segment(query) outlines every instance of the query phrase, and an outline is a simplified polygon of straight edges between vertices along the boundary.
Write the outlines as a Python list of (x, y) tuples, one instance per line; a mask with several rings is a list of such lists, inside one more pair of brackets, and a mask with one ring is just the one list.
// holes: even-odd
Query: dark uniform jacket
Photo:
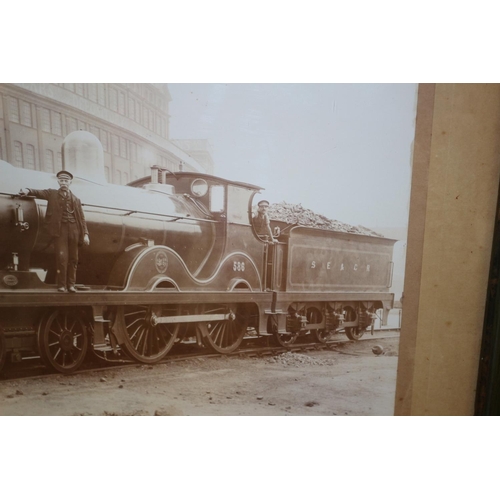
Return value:
[[(51, 237), (58, 237), (60, 234), (63, 215), (66, 199), (60, 195), (59, 190), (53, 189), (39, 190), (29, 189), (31, 195), (37, 198), (48, 200), (44, 223), (45, 227)], [(82, 245), (84, 236), (88, 231), (80, 199), (75, 196), (71, 191), (68, 191), (74, 210), (74, 215), (79, 231), (79, 245)]]
[(254, 229), (259, 236), (268, 236), (272, 241), (273, 237), (272, 230), (271, 231), (269, 217), (265, 214), (262, 215), (258, 212), (253, 218)]

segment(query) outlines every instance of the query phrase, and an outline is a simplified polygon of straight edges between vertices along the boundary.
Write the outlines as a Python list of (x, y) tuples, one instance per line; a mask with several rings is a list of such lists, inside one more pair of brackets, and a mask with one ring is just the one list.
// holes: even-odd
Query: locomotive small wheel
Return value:
[(298, 337), (298, 333), (278, 333), (278, 327), (277, 318), (271, 315), (268, 319), (268, 326), (267, 328), (268, 332), (273, 334), (274, 336), (275, 343), (279, 346), (286, 348), (288, 348), (295, 342)]
[(0, 373), (3, 368), (5, 362), (6, 356), (6, 345), (3, 330), (0, 326)]
[[(351, 340), (358, 340), (362, 338), (364, 334), (364, 330), (362, 330), (358, 327), (346, 327), (345, 332), (346, 336)], [(344, 309), (345, 321), (348, 322), (356, 320), (357, 315), (354, 309), (348, 306)]]
[(86, 326), (81, 316), (73, 311), (56, 310), (49, 315), (43, 318), (40, 325), (38, 342), (39, 344), (40, 356), (47, 366), (52, 368), (59, 372), (67, 374), (77, 370), (84, 360), (88, 349), (88, 336)]
[(174, 344), (179, 331), (180, 324), (159, 323), (155, 324), (153, 315), (160, 316), (178, 316), (181, 308), (177, 305), (162, 305), (160, 312), (156, 306), (154, 309), (150, 306), (134, 305), (125, 305), (117, 308), (116, 323), (117, 327), (123, 331), (125, 340), (123, 347), (126, 353), (132, 358), (140, 362), (148, 364), (153, 364), (162, 360), (168, 353)]
[(226, 320), (219, 320), (202, 323), (202, 328), (206, 328), (206, 335), (202, 337), (204, 345), (219, 353), (225, 354), (233, 352), (238, 348), (241, 343), (246, 332), (249, 321), (249, 312), (248, 307), (244, 304), (206, 304), (199, 307), (200, 314), (228, 314), (231, 316)]
[[(312, 307), (307, 309), (306, 313), (306, 317), (309, 323), (318, 323), (322, 321), (322, 314), (316, 307)], [(325, 343), (329, 340), (331, 336), (331, 332), (329, 332), (324, 329), (313, 329), (315, 330), (310, 330), (317, 342), (321, 343)]]

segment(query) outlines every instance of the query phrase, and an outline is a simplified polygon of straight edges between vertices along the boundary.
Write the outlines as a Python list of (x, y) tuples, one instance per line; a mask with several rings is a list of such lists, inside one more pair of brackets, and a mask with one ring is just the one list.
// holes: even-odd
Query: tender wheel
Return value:
[(199, 323), (198, 327), (201, 331), (204, 345), (219, 353), (225, 354), (233, 352), (238, 348), (241, 343), (246, 332), (249, 321), (249, 308), (244, 304), (231, 304), (227, 305), (215, 304), (206, 304), (199, 307), (200, 314), (220, 314), (229, 315), (228, 319), (203, 322)]
[(38, 333), (38, 343), (40, 355), (45, 364), (59, 372), (67, 374), (72, 372), (78, 369), (84, 360), (88, 349), (88, 337), (86, 325), (80, 314), (74, 311), (56, 310), (43, 318)]
[(268, 320), (268, 325), (267, 330), (274, 335), (274, 340), (277, 345), (286, 348), (288, 348), (295, 342), (298, 337), (298, 333), (279, 333), (278, 328), (277, 318), (274, 316), (270, 316)]
[(141, 306), (143, 305), (127, 305), (118, 307), (116, 317), (116, 325), (124, 334), (125, 341), (123, 347), (126, 353), (132, 358), (142, 363), (153, 364), (163, 359), (174, 345), (179, 329), (179, 324), (159, 323), (154, 322), (156, 317), (175, 316), (179, 315), (179, 306), (175, 305)]
[[(318, 323), (322, 321), (322, 312), (315, 307), (307, 308), (306, 316), (309, 323)], [(322, 343), (326, 343), (331, 337), (331, 332), (329, 332), (324, 329), (314, 329), (310, 331), (317, 342)]]
[(3, 368), (5, 363), (6, 355), (6, 348), (4, 335), (3, 330), (0, 325), (0, 372)]
[[(365, 331), (360, 329), (358, 325), (358, 327), (346, 327), (345, 330), (346, 336), (351, 340), (360, 340), (363, 336)], [(345, 319), (346, 322), (355, 321), (357, 317), (355, 310), (351, 307), (346, 307), (344, 311)]]

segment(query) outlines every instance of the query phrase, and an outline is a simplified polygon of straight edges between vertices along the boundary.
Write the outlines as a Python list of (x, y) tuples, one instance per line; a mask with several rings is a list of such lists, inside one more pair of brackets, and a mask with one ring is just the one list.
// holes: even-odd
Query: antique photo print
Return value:
[(69, 83), (1, 83), (0, 88), (0, 378), (1, 415), (131, 415), (278, 416), (393, 415), (400, 328), (404, 301), (404, 274), (417, 89), (416, 84)]

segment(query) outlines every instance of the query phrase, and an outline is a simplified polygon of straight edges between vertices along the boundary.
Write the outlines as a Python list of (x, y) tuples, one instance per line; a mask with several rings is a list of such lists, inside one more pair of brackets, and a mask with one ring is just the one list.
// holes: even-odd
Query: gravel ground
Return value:
[(189, 360), (153, 366), (124, 367), (109, 371), (101, 371), (70, 376), (54, 375), (49, 377), (16, 381), (0, 381), (0, 415), (155, 415), (159, 416), (176, 415), (268, 415), (393, 415), (397, 360), (398, 339), (385, 340), (372, 340), (346, 344), (334, 350), (310, 351), (302, 353), (286, 353), (272, 357), (254, 358), (227, 357)]

